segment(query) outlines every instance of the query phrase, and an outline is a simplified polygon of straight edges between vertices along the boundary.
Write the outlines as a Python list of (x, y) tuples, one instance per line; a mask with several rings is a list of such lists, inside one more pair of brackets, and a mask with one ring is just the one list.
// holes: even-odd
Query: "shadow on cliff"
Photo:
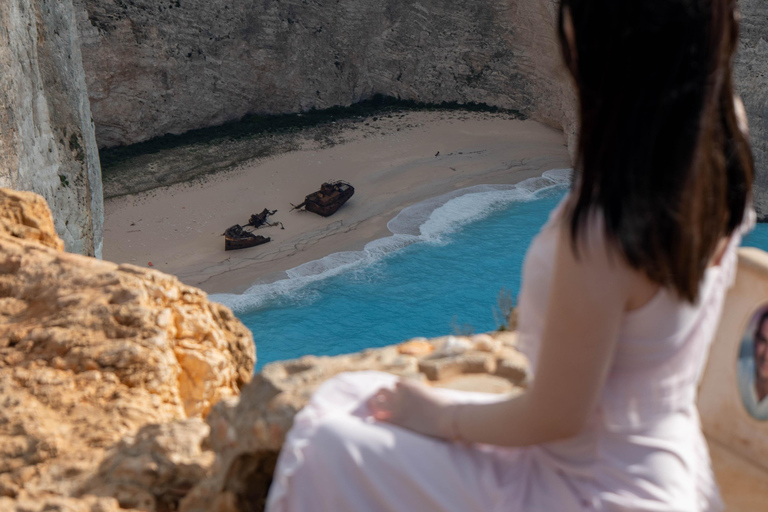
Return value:
[(371, 98), (349, 106), (338, 106), (321, 110), (310, 110), (300, 113), (273, 115), (248, 115), (239, 120), (218, 126), (192, 130), (179, 135), (169, 134), (145, 142), (100, 150), (105, 199), (148, 191), (153, 189), (203, 178), (245, 162), (300, 149), (307, 140), (326, 148), (342, 142), (341, 132), (354, 124), (414, 111), (452, 111), (481, 112), (503, 115), (516, 119), (526, 119), (525, 115), (516, 110), (503, 109), (483, 103), (460, 103), (454, 102), (426, 103), (377, 94)]

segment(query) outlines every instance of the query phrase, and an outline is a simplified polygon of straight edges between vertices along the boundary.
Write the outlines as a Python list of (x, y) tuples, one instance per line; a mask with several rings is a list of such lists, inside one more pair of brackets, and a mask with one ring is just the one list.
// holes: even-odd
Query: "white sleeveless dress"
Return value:
[[(624, 315), (615, 356), (598, 405), (582, 433), (568, 440), (521, 448), (461, 444), (437, 440), (372, 419), (364, 402), (381, 387), (394, 385), (395, 377), (380, 372), (358, 372), (341, 374), (322, 384), (306, 407), (296, 416), (280, 455), (267, 503), (268, 512), (347, 511), (565, 512), (569, 511), (710, 512), (724, 510), (711, 469), (710, 460), (695, 404), (697, 386), (722, 309), (725, 293), (734, 279), (740, 233), (734, 233), (719, 266), (707, 270), (696, 306), (681, 302), (663, 288), (647, 305)], [(519, 345), (535, 367), (549, 292), (557, 236), (554, 224), (559, 207), (531, 244), (525, 259), (519, 305)], [(499, 401), (498, 395), (439, 390), (459, 402)]]

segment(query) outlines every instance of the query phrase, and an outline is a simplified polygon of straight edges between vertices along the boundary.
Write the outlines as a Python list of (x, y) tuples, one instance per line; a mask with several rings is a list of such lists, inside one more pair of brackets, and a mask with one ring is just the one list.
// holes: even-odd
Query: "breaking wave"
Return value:
[(257, 282), (241, 294), (212, 294), (209, 299), (222, 303), (238, 313), (256, 310), (276, 299), (290, 294), (304, 296), (302, 290), (309, 284), (359, 267), (373, 264), (389, 254), (415, 243), (424, 242), (439, 244), (444, 243), (445, 235), (455, 232), (464, 226), (514, 202), (534, 200), (541, 191), (570, 183), (572, 169), (555, 169), (543, 173), (541, 177), (531, 178), (514, 185), (481, 185), (465, 188), (432, 198), (405, 208), (386, 225), (393, 235), (369, 242), (361, 251), (337, 252), (286, 271), (286, 278), (269, 283)]

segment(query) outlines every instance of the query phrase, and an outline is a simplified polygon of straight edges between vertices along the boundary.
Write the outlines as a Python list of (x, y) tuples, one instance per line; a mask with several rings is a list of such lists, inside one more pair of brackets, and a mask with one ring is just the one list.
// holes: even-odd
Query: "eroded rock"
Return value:
[[(119, 453), (102, 460), (115, 446), (129, 455), (150, 446), (157, 474), (154, 482), (141, 481), (143, 491), (156, 502), (172, 491), (158, 493), (160, 488), (191, 486), (194, 478), (180, 477), (188, 465), (196, 476), (207, 467), (197, 445), (183, 441), (192, 429), (200, 439), (208, 431), (203, 423), (158, 426), (158, 434), (150, 440), (152, 430), (140, 432), (136, 441), (128, 441), (142, 426), (204, 417), (216, 401), (235, 397), (251, 378), (255, 360), (255, 350), (251, 334), (226, 307), (208, 301), (204, 293), (157, 271), (115, 264), (63, 252), (45, 203), (39, 196), (0, 189), (0, 205), (5, 205), (0, 220), (0, 430), (0, 496), (16, 500), (14, 507), (2, 503), (1, 510), (38, 510), (37, 504), (47, 503), (45, 510), (112, 510), (114, 499), (88, 499), (86, 489), (104, 489), (94, 484), (98, 466), (102, 464), (101, 481), (125, 486), (121, 478), (131, 465), (110, 464)], [(147, 498), (128, 502), (118, 490), (110, 494), (121, 503), (150, 511), (153, 501)], [(82, 501), (64, 500), (82, 495)]]
[[(56, 234), (50, 211), (46, 202), (41, 196), (28, 192), (5, 190), (0, 196), (0, 233), (16, 238), (36, 241), (43, 245), (60, 251), (64, 249), (62, 241)], [(9, 272), (11, 268), (5, 268), (3, 272)]]
[(152, 511), (159, 510), (175, 510), (180, 499), (188, 493), (191, 488), (207, 476), (214, 459), (214, 453), (203, 449), (203, 442), (209, 433), (209, 426), (198, 417), (159, 425), (153, 424), (142, 427), (134, 437), (125, 437), (101, 463), (97, 474), (78, 491), (84, 495), (114, 497), (122, 508)]

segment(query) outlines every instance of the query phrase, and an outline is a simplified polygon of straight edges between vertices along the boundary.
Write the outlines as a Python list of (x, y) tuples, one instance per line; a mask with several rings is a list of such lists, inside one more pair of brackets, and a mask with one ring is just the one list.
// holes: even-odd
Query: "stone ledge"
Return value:
[(516, 332), (495, 332), (471, 337), (447, 336), (433, 339), (417, 338), (398, 345), (366, 350), (359, 353), (330, 357), (307, 356), (294, 360), (268, 364), (243, 391), (239, 399), (221, 402), (215, 406), (207, 419), (212, 431), (206, 444), (216, 453), (215, 472), (197, 486), (180, 502), (181, 512), (241, 512), (262, 510), (271, 480), (274, 463), (295, 415), (306, 403), (320, 384), (337, 374), (348, 371), (376, 370), (421, 380), (436, 387), (496, 393), (519, 393), (524, 389), (527, 379), (527, 360), (516, 348)]

